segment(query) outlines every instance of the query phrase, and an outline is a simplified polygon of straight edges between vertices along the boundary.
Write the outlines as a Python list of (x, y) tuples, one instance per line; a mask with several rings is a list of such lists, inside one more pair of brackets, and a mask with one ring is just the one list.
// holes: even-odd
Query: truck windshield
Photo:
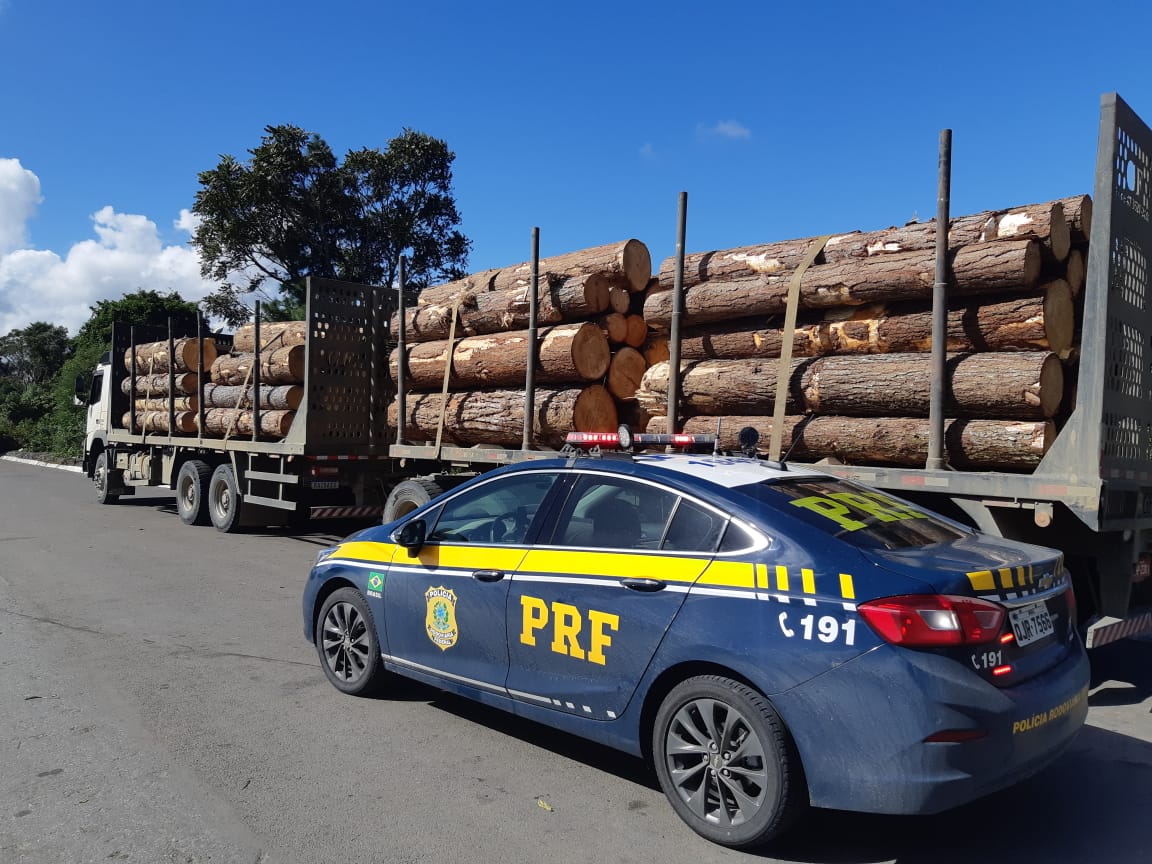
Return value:
[(962, 528), (916, 506), (881, 492), (841, 480), (804, 478), (792, 480), (772, 480), (736, 487), (734, 491), (744, 494), (761, 504), (786, 512), (813, 527), (859, 547), (890, 549), (924, 546), (954, 541), (966, 535)]

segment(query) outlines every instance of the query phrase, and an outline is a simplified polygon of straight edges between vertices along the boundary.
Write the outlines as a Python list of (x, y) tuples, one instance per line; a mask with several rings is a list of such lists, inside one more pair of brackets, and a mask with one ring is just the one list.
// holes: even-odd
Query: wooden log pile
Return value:
[[(1033, 471), (1071, 409), (1092, 204), (1088, 195), (1048, 202), (958, 217), (949, 224), (949, 303), (946, 322), (945, 456), (952, 466), (968, 470)], [(812, 265), (799, 274), (798, 318), (792, 337), (783, 446), (797, 460), (832, 459), (851, 464), (923, 466), (927, 451), (935, 223), (926, 221), (872, 232), (855, 232), (827, 237)], [(789, 286), (817, 237), (686, 255), (679, 426), (689, 432), (721, 434), (721, 446), (733, 448), (741, 426), (757, 427), (765, 451), (770, 439), (779, 362), (784, 345), (784, 316)], [(667, 430), (668, 343), (676, 259), (668, 258), (646, 292), (641, 314), (653, 334), (640, 348), (647, 368), (634, 396), (651, 432)]]
[[(390, 373), (395, 381), (403, 361), (407, 388), (405, 440), (416, 442), (436, 441), (459, 446), (495, 446), (517, 448), (522, 444), (525, 405), (524, 388), (528, 351), (535, 351), (537, 384), (533, 425), (536, 447), (561, 447), (568, 431), (613, 431), (624, 405), (632, 402), (648, 362), (638, 349), (647, 343), (649, 331), (642, 314), (645, 292), (652, 277), (651, 257), (645, 244), (633, 239), (540, 260), (536, 344), (530, 346), (531, 263), (475, 273), (462, 279), (425, 289), (403, 319), (395, 314), (389, 324), (394, 341), (403, 325), (407, 345), (402, 359), (397, 348), (390, 357)], [(399, 423), (398, 406), (391, 404), (388, 423), (394, 428)]]
[[(214, 339), (206, 338), (202, 341), (195, 338), (181, 338), (173, 341), (170, 351), (168, 339), (135, 346), (135, 359), (131, 348), (125, 350), (123, 359), (128, 375), (121, 382), (121, 392), (132, 397), (132, 409), (121, 416), (122, 427), (145, 433), (190, 433), (195, 431), (195, 414), (198, 404), (199, 383), (202, 371), (208, 369), (217, 359), (217, 347)], [(131, 376), (134, 358), (136, 377)], [(200, 365), (202, 355), (203, 370)]]

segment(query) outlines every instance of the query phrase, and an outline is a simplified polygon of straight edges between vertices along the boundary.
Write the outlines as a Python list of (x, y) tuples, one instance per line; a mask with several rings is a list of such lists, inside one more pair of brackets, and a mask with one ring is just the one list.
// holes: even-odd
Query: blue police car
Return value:
[(1076, 631), (1072, 589), (1058, 552), (982, 535), (884, 493), (805, 468), (742, 458), (660, 454), (537, 460), (482, 474), (392, 523), (361, 532), (318, 555), (303, 596), (304, 629), (333, 685), (349, 695), (384, 690), (391, 675), (404, 675), (651, 760), (670, 803), (689, 826), (711, 841), (741, 849), (778, 837), (807, 805), (891, 814), (928, 814), (958, 805), (1034, 774), (1064, 750), (1085, 721), (1089, 665)]

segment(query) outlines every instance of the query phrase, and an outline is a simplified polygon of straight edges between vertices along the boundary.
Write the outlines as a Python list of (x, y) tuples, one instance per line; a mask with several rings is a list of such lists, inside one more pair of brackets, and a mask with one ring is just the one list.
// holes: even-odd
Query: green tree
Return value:
[(53, 378), (71, 353), (70, 341), (65, 327), (43, 322), (35, 322), (24, 328), (11, 330), (6, 336), (0, 337), (0, 375), (22, 384), (44, 385)]
[[(202, 257), (202, 274), (221, 285), (204, 303), (210, 313), (236, 325), (249, 317), (242, 298), (255, 292), (266, 299), (268, 318), (302, 317), (305, 279), (310, 275), (373, 284), (393, 284), (401, 255), (408, 255), (407, 283), (415, 289), (434, 281), (462, 277), (471, 243), (456, 228), (460, 221), (452, 190), (453, 155), (444, 141), (407, 128), (383, 150), (366, 148), (349, 152), (341, 164), (322, 137), (291, 125), (269, 126), (247, 163), (225, 154), (215, 168), (201, 173), (193, 210), (201, 219), (191, 241)], [(270, 295), (264, 287), (270, 282), (278, 286), (279, 296)]]

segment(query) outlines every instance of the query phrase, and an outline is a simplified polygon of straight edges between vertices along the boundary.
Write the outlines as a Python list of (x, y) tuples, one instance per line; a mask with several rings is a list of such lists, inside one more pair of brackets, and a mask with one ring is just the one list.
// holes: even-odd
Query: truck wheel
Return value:
[(93, 481), (96, 489), (97, 501), (101, 504), (115, 504), (119, 498), (119, 491), (118, 472), (109, 467), (109, 459), (107, 451), (101, 451), (96, 460), (93, 475)]
[(417, 509), (455, 485), (443, 484), (432, 477), (419, 477), (402, 481), (393, 488), (386, 499), (382, 523), (388, 523), (400, 518)]
[(239, 529), (241, 504), (238, 488), (231, 465), (222, 463), (213, 471), (208, 487), (208, 511), (212, 524), (219, 530), (226, 533), (233, 533)]
[(762, 694), (735, 680), (711, 675), (691, 678), (678, 685), (667, 695), (656, 716), (653, 732), (653, 760), (662, 789), (679, 816), (696, 832), (719, 845), (743, 849), (756, 847), (780, 835), (806, 806), (805, 786), (798, 759), (781, 719)]
[(207, 525), (210, 520), (208, 509), (208, 491), (212, 470), (211, 466), (202, 460), (189, 460), (182, 465), (176, 481), (176, 501), (178, 514), (184, 523), (190, 525)]

